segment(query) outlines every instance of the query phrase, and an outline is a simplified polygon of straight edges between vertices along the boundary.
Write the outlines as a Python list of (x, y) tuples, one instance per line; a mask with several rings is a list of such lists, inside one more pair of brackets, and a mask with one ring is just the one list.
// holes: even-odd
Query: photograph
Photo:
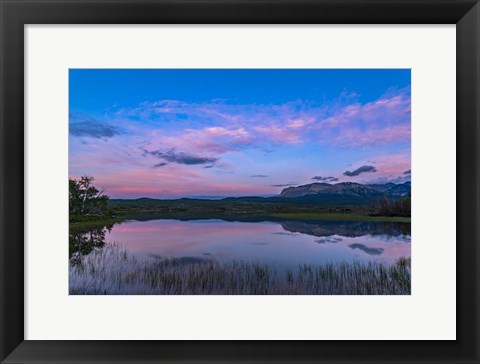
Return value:
[(411, 295), (411, 176), (411, 69), (77, 69), (69, 70), (68, 154), (69, 214), (68, 295)]
[(383, 363), (389, 364), (480, 363), (479, 271), (480, 203), (480, 0), (385, 0), (245, 1), (83, 0), (27, 1), (1, 0), (0, 66), (0, 102), (0, 177), (0, 308), (0, 364), (77, 363), (113, 363), (340, 364)]

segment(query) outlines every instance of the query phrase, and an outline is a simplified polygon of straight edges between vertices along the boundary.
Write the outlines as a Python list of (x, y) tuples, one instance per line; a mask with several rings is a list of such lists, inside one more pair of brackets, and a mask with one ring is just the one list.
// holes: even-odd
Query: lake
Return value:
[(410, 294), (410, 270), (411, 236), (409, 223), (280, 220), (257, 218), (246, 221), (211, 219), (152, 219), (144, 215), (132, 220), (79, 233), (70, 233), (69, 293), (74, 294), (244, 294), (250, 295), (265, 294)]
[(206, 261), (226, 262), (234, 260), (272, 264), (279, 267), (303, 264), (320, 264), (344, 261), (351, 262), (356, 260), (366, 262), (372, 261), (390, 264), (401, 257), (410, 257), (411, 245), (410, 224), (401, 223), (313, 221), (269, 221), (247, 222), (216, 220), (189, 220), (185, 221), (164, 219), (145, 221), (130, 220), (113, 226), (111, 230), (105, 234), (105, 243), (116, 243), (123, 247), (132, 255), (141, 259), (177, 258), (186, 263), (194, 263)]

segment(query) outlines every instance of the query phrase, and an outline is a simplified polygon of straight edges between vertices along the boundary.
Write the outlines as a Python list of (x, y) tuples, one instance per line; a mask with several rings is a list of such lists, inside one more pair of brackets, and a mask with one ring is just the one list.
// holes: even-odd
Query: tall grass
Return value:
[(226, 263), (208, 262), (186, 264), (180, 260), (171, 259), (144, 261), (131, 256), (124, 250), (117, 246), (109, 245), (82, 257), (80, 263), (70, 266), (69, 277), (69, 287), (71, 295), (121, 295), (125, 294), (150, 295), (280, 295), (410, 295), (410, 258), (401, 258), (391, 265), (377, 263), (345, 262), (316, 265), (304, 264), (291, 269), (279, 270), (270, 265), (240, 261), (234, 261)]

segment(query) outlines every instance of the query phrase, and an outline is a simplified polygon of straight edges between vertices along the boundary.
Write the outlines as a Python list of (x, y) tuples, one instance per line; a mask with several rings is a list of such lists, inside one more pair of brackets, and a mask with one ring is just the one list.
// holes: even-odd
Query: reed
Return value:
[(248, 295), (409, 295), (411, 283), (411, 258), (401, 258), (391, 265), (377, 263), (349, 262), (333, 262), (322, 265), (303, 264), (286, 270), (265, 264), (240, 261), (221, 263), (211, 261), (186, 264), (180, 259), (169, 259), (145, 261), (136, 259), (119, 246), (108, 245), (103, 248), (96, 250), (72, 264), (69, 271), (69, 289), (71, 295)]

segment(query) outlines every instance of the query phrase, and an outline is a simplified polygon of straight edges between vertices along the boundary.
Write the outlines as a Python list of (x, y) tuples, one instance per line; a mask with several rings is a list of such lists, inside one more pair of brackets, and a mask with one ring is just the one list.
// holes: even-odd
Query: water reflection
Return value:
[(78, 263), (81, 256), (88, 254), (96, 248), (100, 248), (104, 247), (106, 243), (105, 240), (106, 234), (110, 232), (113, 226), (112, 224), (108, 226), (99, 227), (84, 231), (79, 231), (71, 230), (69, 234), (69, 257), (72, 263)]
[(294, 233), (299, 233), (322, 237), (337, 235), (348, 237), (358, 237), (366, 235), (370, 235), (374, 236), (378, 235), (395, 236), (406, 236), (411, 234), (411, 224), (407, 223), (377, 222), (331, 221), (317, 221), (313, 222), (309, 221), (289, 221), (280, 223), (284, 230)]
[(385, 249), (381, 248), (368, 247), (363, 244), (360, 244), (356, 243), (354, 244), (347, 245), (352, 249), (357, 249), (361, 250), (367, 254), (370, 255), (381, 255)]
[[(141, 258), (150, 259), (159, 259), (168, 258), (177, 259), (184, 264), (213, 260), (221, 262), (240, 260), (280, 264), (320, 264), (333, 261), (350, 261), (357, 260), (386, 262), (391, 263), (400, 257), (410, 257), (410, 224), (402, 223), (313, 221), (268, 221), (246, 222), (218, 220), (158, 220), (129, 221), (105, 230), (96, 236), (100, 237), (99, 241), (110, 243), (117, 243), (125, 247), (129, 253)], [(88, 239), (87, 250), (92, 246), (92, 239)]]
[[(202, 263), (211, 262), (211, 259), (207, 259), (195, 257), (179, 257), (181, 258), (176, 258), (175, 257), (174, 262), (180, 265), (198, 264)], [(149, 255), (154, 259), (158, 259), (160, 260), (164, 259), (168, 259), (171, 257), (165, 257), (153, 254)]]
[(342, 241), (343, 241), (343, 239), (339, 237), (328, 237), (320, 239), (314, 241), (319, 244), (332, 243), (338, 243)]

